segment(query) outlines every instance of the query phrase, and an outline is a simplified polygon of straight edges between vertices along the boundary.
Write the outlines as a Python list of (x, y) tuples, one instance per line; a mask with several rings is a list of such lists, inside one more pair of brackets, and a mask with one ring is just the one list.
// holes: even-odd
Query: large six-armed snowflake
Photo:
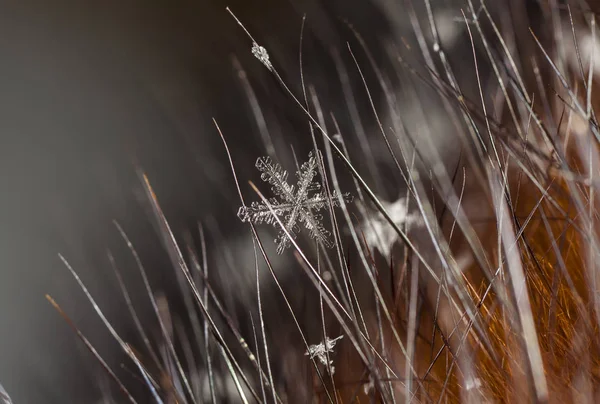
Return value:
[[(331, 200), (332, 206), (340, 206), (340, 199), (338, 194), (335, 190), (330, 196), (326, 191), (321, 190), (320, 184), (313, 180), (317, 173), (318, 161), (311, 151), (308, 161), (303, 164), (297, 174), (298, 179), (297, 188), (287, 183), (287, 173), (279, 164), (273, 163), (269, 157), (257, 158), (256, 167), (261, 173), (261, 179), (271, 185), (272, 192), (277, 196), (268, 200), (271, 209), (263, 202), (254, 202), (249, 206), (241, 206), (238, 212), (238, 217), (244, 222), (251, 222), (256, 224), (265, 223), (280, 227), (275, 215), (281, 220), (291, 237), (295, 238), (300, 229), (298, 223), (302, 223), (313, 238), (327, 247), (331, 247), (330, 232), (321, 225), (322, 216), (314, 213), (326, 207)], [(280, 228), (280, 232), (275, 242), (277, 246), (277, 253), (281, 254), (291, 243), (284, 230)], [(348, 203), (352, 201), (352, 197), (349, 193), (341, 194), (343, 200)], [(308, 194), (315, 192), (312, 196)]]

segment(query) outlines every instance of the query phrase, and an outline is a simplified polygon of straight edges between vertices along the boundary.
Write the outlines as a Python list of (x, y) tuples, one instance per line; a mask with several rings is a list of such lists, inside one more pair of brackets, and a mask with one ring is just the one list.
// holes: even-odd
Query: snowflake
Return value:
[[(399, 239), (399, 236), (384, 216), (378, 211), (376, 216), (368, 221), (365, 225), (365, 237), (367, 245), (379, 250), (384, 257), (389, 258), (393, 244)], [(389, 203), (382, 200), (381, 203), (390, 216), (394, 223), (401, 228), (406, 224), (410, 227), (411, 225), (418, 226), (424, 225), (422, 218), (415, 213), (409, 213), (407, 207), (407, 202), (406, 198), (399, 198), (397, 201)]]
[[(321, 190), (321, 185), (313, 180), (317, 172), (317, 159), (311, 151), (308, 161), (303, 164), (297, 174), (298, 180), (297, 189), (287, 183), (287, 173), (279, 164), (273, 163), (269, 157), (257, 158), (256, 167), (261, 173), (261, 179), (271, 185), (273, 193), (277, 196), (268, 200), (271, 209), (263, 202), (254, 202), (249, 206), (241, 206), (238, 212), (238, 217), (244, 222), (251, 222), (255, 224), (265, 223), (280, 227), (276, 218), (278, 216), (293, 239), (299, 231), (299, 221), (310, 232), (310, 236), (327, 247), (331, 247), (330, 232), (321, 225), (322, 215), (316, 215), (312, 213), (322, 209), (327, 206), (330, 198), (333, 206), (340, 206), (339, 194), (335, 191), (330, 195)], [(275, 242), (277, 246), (277, 253), (281, 254), (292, 243), (282, 228)], [(342, 199), (348, 203), (353, 200), (349, 192), (341, 195)], [(310, 192), (316, 193), (309, 197)]]
[(328, 337), (324, 338), (326, 342), (308, 346), (308, 351), (304, 354), (311, 357), (309, 359), (317, 358), (321, 363), (329, 368), (331, 374), (335, 374), (335, 370), (332, 360), (327, 361), (327, 353), (333, 353), (333, 350), (338, 340), (342, 339), (344, 335), (341, 335), (336, 338), (332, 339)]
[(254, 42), (252, 48), (252, 54), (262, 63), (267, 67), (269, 71), (272, 71), (273, 67), (270, 61), (270, 59), (267, 50), (263, 47)]

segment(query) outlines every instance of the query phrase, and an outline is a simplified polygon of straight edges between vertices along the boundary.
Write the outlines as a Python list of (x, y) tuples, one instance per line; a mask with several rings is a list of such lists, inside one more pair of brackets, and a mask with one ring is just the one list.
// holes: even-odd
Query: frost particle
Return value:
[(266, 49), (255, 42), (254, 41), (252, 48), (252, 54), (270, 71), (272, 71), (273, 67), (270, 61), (269, 55)]
[(337, 337), (338, 338), (331, 339), (328, 337), (325, 338), (325, 342), (309, 346), (308, 351), (304, 354), (312, 359), (316, 357), (319, 361), (319, 362), (328, 367), (332, 376), (335, 372), (335, 368), (333, 365), (333, 360), (327, 361), (327, 355), (328, 353), (332, 354), (337, 341), (343, 338), (343, 334)]

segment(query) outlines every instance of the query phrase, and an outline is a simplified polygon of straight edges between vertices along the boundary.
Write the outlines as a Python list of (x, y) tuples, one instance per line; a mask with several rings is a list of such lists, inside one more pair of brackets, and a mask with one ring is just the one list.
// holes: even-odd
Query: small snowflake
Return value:
[(272, 71), (273, 67), (270, 61), (269, 55), (266, 49), (255, 42), (254, 41), (252, 48), (252, 54), (262, 63), (267, 67), (269, 71)]
[[(367, 245), (379, 250), (384, 257), (388, 258), (390, 254), (393, 244), (397, 241), (399, 237), (397, 233), (384, 216), (378, 211), (376, 217), (371, 219), (364, 225), (365, 229), (365, 237)], [(383, 201), (381, 203), (395, 224), (401, 228), (406, 224), (410, 227), (412, 225), (418, 226), (423, 224), (422, 218), (413, 213), (409, 214), (407, 206), (407, 202), (406, 198), (399, 198), (397, 201), (390, 203)]]
[(324, 338), (326, 342), (308, 346), (308, 350), (305, 354), (306, 356), (310, 356), (310, 359), (317, 358), (319, 362), (328, 367), (331, 374), (335, 374), (335, 370), (332, 360), (327, 361), (327, 355), (328, 353), (332, 354), (337, 341), (343, 338), (343, 334), (334, 339), (330, 339), (329, 337)]
[[(287, 183), (287, 173), (279, 164), (273, 163), (269, 157), (257, 158), (256, 167), (261, 173), (261, 179), (272, 186), (272, 191), (279, 198), (269, 198), (270, 209), (265, 202), (254, 202), (249, 206), (241, 206), (238, 212), (238, 217), (244, 222), (251, 222), (255, 224), (264, 223), (279, 226), (276, 216), (280, 219), (293, 239), (299, 231), (298, 222), (303, 223), (305, 228), (309, 231), (312, 237), (327, 247), (331, 247), (330, 232), (324, 228), (321, 222), (322, 216), (313, 213), (326, 207), (331, 199), (332, 206), (340, 206), (339, 194), (335, 191), (330, 195), (321, 190), (321, 185), (313, 180), (317, 173), (317, 158), (310, 152), (308, 161), (303, 164), (297, 174), (298, 180), (297, 189)], [(276, 241), (277, 247), (277, 253), (281, 254), (292, 243), (282, 228)], [(341, 195), (342, 199), (348, 203), (352, 201), (351, 195), (346, 193)], [(311, 196), (308, 195), (312, 192), (317, 192)]]

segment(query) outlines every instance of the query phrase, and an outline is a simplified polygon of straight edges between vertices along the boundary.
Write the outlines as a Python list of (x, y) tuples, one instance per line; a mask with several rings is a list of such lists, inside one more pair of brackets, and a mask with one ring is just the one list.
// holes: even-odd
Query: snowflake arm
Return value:
[(271, 190), (282, 199), (291, 203), (294, 201), (294, 188), (287, 183), (287, 173), (279, 164), (273, 163), (270, 157), (262, 157), (257, 159), (256, 168), (262, 173), (260, 179), (268, 183), (272, 186)]

